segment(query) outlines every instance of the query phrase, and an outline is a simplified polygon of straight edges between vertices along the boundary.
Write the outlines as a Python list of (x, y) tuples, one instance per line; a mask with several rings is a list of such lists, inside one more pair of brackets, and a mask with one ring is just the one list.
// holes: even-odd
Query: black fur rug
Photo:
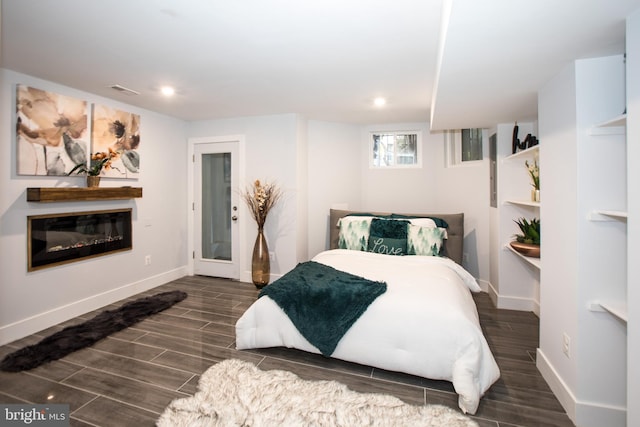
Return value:
[(91, 319), (78, 325), (70, 326), (41, 340), (36, 344), (21, 349), (6, 356), (0, 363), (0, 371), (16, 372), (33, 369), (44, 363), (59, 359), (75, 351), (91, 345), (113, 333), (126, 328), (153, 314), (160, 312), (185, 299), (187, 294), (181, 291), (170, 291), (138, 299), (123, 305), (117, 309), (105, 311)]

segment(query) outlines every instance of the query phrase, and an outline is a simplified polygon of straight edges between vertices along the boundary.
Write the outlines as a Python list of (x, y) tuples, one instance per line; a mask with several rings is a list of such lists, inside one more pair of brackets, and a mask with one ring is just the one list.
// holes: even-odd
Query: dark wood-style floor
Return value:
[[(178, 289), (187, 291), (188, 298), (169, 309), (107, 338), (91, 347), (27, 372), (15, 373), (0, 372), (0, 403), (66, 403), (70, 405), (71, 426), (151, 426), (172, 400), (195, 393), (199, 376), (212, 365), (227, 358), (237, 358), (253, 362), (263, 369), (287, 369), (306, 379), (323, 379), (340, 381), (356, 391), (389, 393), (411, 404), (444, 404), (457, 409), (457, 397), (450, 383), (390, 372), (282, 348), (246, 351), (237, 351), (234, 344), (235, 322), (255, 299), (258, 293), (252, 284), (196, 276), (182, 278), (131, 298), (126, 301), (164, 291)], [(486, 293), (475, 296), (483, 329), (501, 370), (501, 377), (482, 398), (479, 409), (474, 418), (482, 427), (545, 426), (574, 426), (535, 367), (535, 353), (538, 342), (538, 318), (531, 313), (495, 309)], [(0, 358), (26, 345), (34, 344), (46, 335), (93, 317), (97, 311), (1, 347)], [(114, 309), (125, 301), (104, 308)]]

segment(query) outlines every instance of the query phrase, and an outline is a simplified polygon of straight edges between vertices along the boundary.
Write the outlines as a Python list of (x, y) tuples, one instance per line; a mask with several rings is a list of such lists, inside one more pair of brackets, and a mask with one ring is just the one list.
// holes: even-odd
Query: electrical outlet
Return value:
[(271, 262), (275, 262), (275, 252), (269, 252), (269, 258)]
[(464, 263), (468, 263), (469, 259), (469, 254), (467, 253), (463, 253), (462, 260)]
[(569, 358), (570, 356), (570, 338), (567, 333), (563, 333), (562, 348), (564, 354)]
[(151, 264), (151, 255), (146, 255), (144, 259), (144, 264), (147, 266)]

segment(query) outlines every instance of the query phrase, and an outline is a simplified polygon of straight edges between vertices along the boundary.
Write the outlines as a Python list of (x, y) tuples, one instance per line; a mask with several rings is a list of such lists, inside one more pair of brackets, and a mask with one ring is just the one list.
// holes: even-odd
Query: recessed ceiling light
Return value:
[(382, 97), (378, 97), (374, 99), (374, 106), (379, 107), (381, 107), (385, 105), (386, 103), (386, 99)]
[(172, 96), (175, 94), (175, 90), (173, 87), (169, 86), (164, 86), (162, 87), (161, 88), (161, 93), (165, 96)]

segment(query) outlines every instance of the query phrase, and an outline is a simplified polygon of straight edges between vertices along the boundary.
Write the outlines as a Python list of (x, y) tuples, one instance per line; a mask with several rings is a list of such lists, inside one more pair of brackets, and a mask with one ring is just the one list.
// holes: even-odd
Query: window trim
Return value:
[[(368, 164), (370, 169), (377, 170), (406, 169), (421, 169), (423, 164), (422, 157), (422, 131), (413, 129), (411, 130), (383, 130), (369, 131), (368, 136)], [(416, 135), (416, 156), (417, 162), (413, 164), (399, 164), (395, 163), (391, 166), (379, 166), (374, 164), (373, 151), (374, 153), (373, 146), (374, 142), (373, 135), (377, 134), (398, 135), (403, 135), (412, 134)]]

